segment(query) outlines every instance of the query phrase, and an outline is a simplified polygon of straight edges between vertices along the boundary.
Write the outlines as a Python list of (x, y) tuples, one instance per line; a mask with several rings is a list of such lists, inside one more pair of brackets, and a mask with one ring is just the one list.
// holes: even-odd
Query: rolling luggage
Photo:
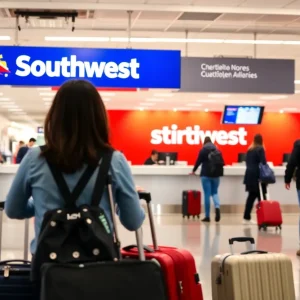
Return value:
[(186, 215), (189, 219), (191, 215), (194, 219), (196, 216), (200, 219), (201, 209), (201, 192), (196, 190), (190, 190), (186, 191), (183, 191), (182, 198), (182, 211), (183, 219)]
[[(162, 271), (159, 265), (152, 261), (146, 261), (143, 249), (142, 236), (142, 231), (140, 228), (136, 233), (139, 260), (125, 260), (116, 258), (112, 260), (89, 262), (80, 261), (71, 263), (46, 263), (42, 266), (41, 295), (40, 300), (62, 300), (66, 299), (79, 300), (85, 299), (94, 300), (104, 299), (117, 300), (123, 299), (138, 300), (167, 300), (166, 289)], [(109, 201), (113, 226), (113, 239), (118, 243), (118, 254), (120, 254), (120, 249), (116, 218), (115, 213), (115, 205), (113, 199), (113, 193), (111, 183), (111, 177), (106, 174), (100, 174), (107, 177), (103, 182), (109, 197)]]
[[(280, 253), (270, 253), (263, 251), (255, 251), (254, 238), (241, 237), (243, 238), (233, 238), (229, 240), (232, 254), (218, 255), (212, 260), (212, 300), (295, 300), (295, 293), (293, 275), (292, 263), (288, 256)], [(248, 241), (253, 245), (253, 250), (239, 254), (233, 254), (233, 242), (245, 242)]]
[[(153, 246), (144, 246), (146, 259), (153, 260), (158, 262), (162, 270), (167, 288), (168, 300), (202, 300), (203, 298), (199, 275), (196, 270), (195, 261), (193, 257), (189, 251), (172, 247), (158, 246), (151, 206), (151, 197), (150, 193), (142, 192), (144, 193), (139, 193), (140, 198), (146, 200), (150, 223)], [(122, 253), (123, 257), (134, 258), (138, 258), (138, 253), (136, 246), (132, 245), (122, 249)]]
[[(279, 229), (281, 230), (282, 220), (282, 214), (279, 202), (278, 201), (268, 200), (262, 200), (256, 205), (257, 223), (260, 231), (262, 228), (266, 231), (268, 226), (269, 227), (276, 227), (276, 230)], [(259, 184), (259, 190), (261, 199), (263, 199), (263, 194), (261, 184)], [(267, 198), (269, 198), (268, 195)]]
[[(28, 259), (28, 253), (29, 231), (29, 219), (25, 219), (24, 255), (23, 260), (12, 260), (0, 261), (0, 300), (29, 300), (38, 299), (37, 293), (38, 293), (34, 285), (30, 280), (31, 265)], [(3, 216), (4, 202), (1, 202), (0, 209), (0, 257), (1, 259), (2, 241), (2, 228)]]

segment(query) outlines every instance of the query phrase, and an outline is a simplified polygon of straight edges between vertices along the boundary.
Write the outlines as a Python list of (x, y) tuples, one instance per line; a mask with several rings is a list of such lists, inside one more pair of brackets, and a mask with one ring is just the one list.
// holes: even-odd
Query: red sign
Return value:
[(281, 165), (283, 153), (290, 153), (295, 140), (300, 138), (300, 114), (291, 114), (265, 113), (261, 125), (240, 125), (221, 125), (221, 113), (217, 112), (206, 113), (202, 112), (143, 111), (142, 111), (109, 111), (112, 142), (113, 146), (124, 153), (128, 160), (135, 164), (143, 164), (146, 159), (150, 156), (151, 150), (178, 152), (178, 160), (186, 161), (190, 164), (194, 164), (205, 136), (210, 136), (213, 141), (223, 153), (227, 165), (237, 161), (238, 153), (246, 152), (252, 141), (255, 134), (259, 133), (263, 135), (266, 149), (267, 159), (277, 165)]

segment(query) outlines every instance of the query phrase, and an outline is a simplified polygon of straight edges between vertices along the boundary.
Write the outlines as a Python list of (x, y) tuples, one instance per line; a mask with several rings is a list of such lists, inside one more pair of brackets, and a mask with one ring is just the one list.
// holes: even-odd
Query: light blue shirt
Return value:
[[(20, 165), (5, 202), (5, 211), (8, 216), (13, 219), (22, 219), (35, 217), (35, 238), (31, 244), (31, 251), (34, 255), (37, 243), (36, 239), (39, 235), (44, 214), (48, 211), (64, 207), (64, 202), (48, 166), (45, 159), (40, 156), (40, 148), (32, 148), (27, 154)], [(144, 210), (141, 207), (134, 183), (130, 168), (124, 156), (119, 152), (115, 151), (113, 155), (110, 170), (112, 177), (112, 183), (114, 199), (118, 207), (118, 213), (121, 223), (129, 230), (133, 231), (138, 229), (143, 223), (145, 216)], [(91, 204), (91, 197), (98, 171), (97, 169), (81, 194), (77, 201), (77, 205)], [(85, 168), (85, 167), (73, 174), (64, 174), (64, 177), (69, 187), (70, 191), (74, 189)], [(112, 225), (108, 195), (106, 190), (104, 194), (100, 205), (104, 210)]]

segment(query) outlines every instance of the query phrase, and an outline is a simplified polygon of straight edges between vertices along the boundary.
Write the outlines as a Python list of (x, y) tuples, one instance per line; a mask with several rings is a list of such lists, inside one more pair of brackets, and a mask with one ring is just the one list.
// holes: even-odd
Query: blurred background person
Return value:
[[(259, 202), (261, 199), (259, 188), (259, 179), (260, 171), (259, 167), (260, 163), (266, 164), (266, 158), (262, 135), (257, 133), (254, 137), (253, 141), (247, 152), (246, 161), (246, 169), (244, 179), (244, 184), (248, 193), (248, 196), (246, 202), (244, 213), (244, 217), (243, 224), (247, 225), (256, 224), (256, 222), (251, 220), (251, 214), (255, 200), (258, 199)], [(267, 188), (266, 184), (262, 183), (262, 190), (264, 195), (264, 199), (266, 199)]]
[(27, 153), (29, 149), (33, 147), (35, 145), (36, 141), (36, 139), (35, 138), (31, 138), (28, 143), (28, 144), (23, 146), (22, 148), (21, 146), (17, 154), (16, 163), (19, 164), (20, 164), (23, 159)]
[(17, 145), (15, 150), (13, 154), (13, 163), (16, 164), (17, 162), (16, 163), (17, 159), (17, 155), (19, 151), (20, 148), (24, 146), (25, 146), (25, 142), (23, 141), (19, 141), (18, 145)]
[(154, 165), (158, 163), (158, 151), (154, 150), (152, 150), (151, 155), (144, 163), (144, 165)]
[[(287, 190), (290, 190), (290, 187), (292, 179), (294, 178), (296, 183), (296, 187), (298, 198), (298, 203), (300, 207), (300, 140), (298, 140), (294, 142), (293, 149), (285, 171), (285, 186)], [(300, 256), (300, 216), (299, 218), (299, 248), (297, 252), (297, 256)]]

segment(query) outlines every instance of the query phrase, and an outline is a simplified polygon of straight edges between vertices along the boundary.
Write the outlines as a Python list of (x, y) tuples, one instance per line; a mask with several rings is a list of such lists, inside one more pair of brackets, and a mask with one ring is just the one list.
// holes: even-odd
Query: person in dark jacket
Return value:
[[(298, 198), (298, 202), (300, 207), (300, 140), (296, 140), (294, 143), (292, 152), (285, 171), (285, 186), (287, 190), (290, 190), (290, 187), (292, 179), (294, 178), (296, 182), (296, 187)], [(299, 220), (299, 249), (297, 252), (297, 256), (300, 256), (300, 218)]]
[(144, 165), (154, 165), (158, 163), (158, 151), (154, 150), (152, 150), (151, 155), (144, 163)]
[(29, 143), (27, 145), (20, 148), (17, 154), (16, 163), (19, 164), (20, 164), (23, 159), (27, 153), (29, 149), (33, 147), (36, 142), (36, 139), (32, 138), (29, 141)]
[(210, 137), (205, 137), (203, 147), (200, 151), (192, 172), (193, 176), (201, 164), (202, 166), (200, 174), (202, 186), (204, 192), (205, 204), (205, 218), (201, 222), (210, 222), (210, 197), (212, 197), (214, 203), (215, 209), (215, 222), (219, 222), (221, 218), (220, 211), (220, 200), (218, 194), (218, 188), (220, 184), (220, 177), (211, 177), (209, 169), (210, 165), (209, 156), (210, 153), (217, 150), (216, 146), (212, 142)]
[[(246, 202), (244, 213), (244, 217), (243, 224), (248, 225), (253, 224), (257, 224), (251, 220), (251, 213), (254, 203), (256, 199), (261, 200), (260, 192), (259, 187), (259, 175), (260, 171), (259, 168), (260, 163), (264, 164), (268, 163), (266, 161), (265, 150), (263, 144), (263, 138), (261, 134), (256, 134), (253, 141), (252, 145), (249, 147), (246, 158), (246, 170), (244, 178), (244, 182), (248, 196)], [(266, 193), (266, 184), (262, 184), (262, 189), (264, 196), (264, 200)]]

